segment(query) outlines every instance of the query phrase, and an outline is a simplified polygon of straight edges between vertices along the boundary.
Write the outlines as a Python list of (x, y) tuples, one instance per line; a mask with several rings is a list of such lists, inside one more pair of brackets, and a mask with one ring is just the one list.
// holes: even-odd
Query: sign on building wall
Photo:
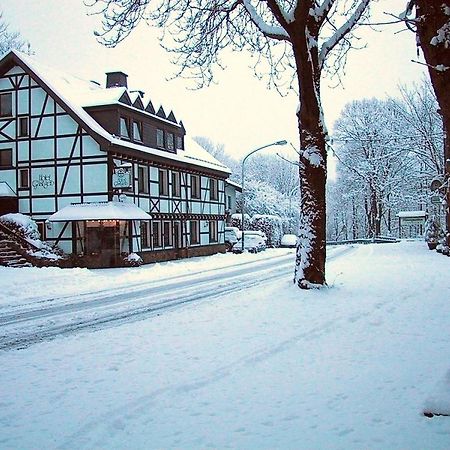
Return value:
[(112, 185), (113, 189), (127, 189), (131, 187), (131, 166), (121, 166), (115, 168), (112, 179)]

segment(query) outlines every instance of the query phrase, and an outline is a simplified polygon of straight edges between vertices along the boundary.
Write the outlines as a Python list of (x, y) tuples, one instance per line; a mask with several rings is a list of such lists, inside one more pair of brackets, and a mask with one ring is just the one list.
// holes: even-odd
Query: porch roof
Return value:
[(133, 203), (123, 202), (112, 201), (108, 202), (83, 203), (67, 205), (49, 217), (47, 220), (51, 222), (65, 222), (91, 220), (150, 220), (151, 216)]

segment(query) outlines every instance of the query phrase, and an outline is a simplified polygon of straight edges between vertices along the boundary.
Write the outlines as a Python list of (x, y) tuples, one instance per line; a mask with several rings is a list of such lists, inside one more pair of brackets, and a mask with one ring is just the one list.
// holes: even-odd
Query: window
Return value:
[(136, 141), (142, 142), (142, 125), (140, 122), (134, 121), (133, 122), (133, 139)]
[(166, 196), (169, 194), (168, 183), (168, 171), (165, 169), (159, 169), (159, 194), (162, 196)]
[(164, 148), (164, 131), (160, 129), (157, 129), (156, 136), (156, 141), (157, 147), (162, 148)]
[(177, 151), (178, 149), (182, 150), (184, 148), (183, 143), (183, 138), (180, 136), (176, 136), (176, 147)]
[(227, 198), (227, 209), (231, 210), (232, 206), (232, 199), (231, 195), (228, 195)]
[(217, 242), (218, 240), (218, 225), (217, 221), (215, 221), (211, 220), (209, 223), (209, 234), (210, 242)]
[(139, 166), (138, 169), (138, 192), (147, 193), (148, 193), (148, 171), (147, 167)]
[(181, 195), (181, 188), (180, 173), (172, 171), (171, 175), (172, 179), (172, 197), (180, 197)]
[(216, 179), (210, 178), (210, 200), (218, 200), (218, 180)]
[(191, 245), (198, 244), (199, 244), (199, 222), (194, 220), (191, 220), (190, 223), (190, 241)]
[(19, 120), (18, 129), (18, 137), (25, 137), (29, 136), (29, 118), (27, 117), (21, 117), (17, 120)]
[(3, 94), (0, 94), (0, 117), (7, 117), (12, 116), (12, 93), (7, 93)]
[(20, 169), (19, 174), (19, 187), (22, 188), (29, 188), (29, 169)]
[(200, 198), (200, 177), (197, 175), (191, 175), (191, 198)]
[(40, 237), (41, 240), (44, 241), (46, 240), (46, 231), (45, 222), (41, 221), (36, 221), (36, 223)]
[(171, 133), (167, 133), (166, 136), (167, 149), (170, 151), (174, 151), (174, 135)]
[(168, 247), (172, 246), (172, 226), (171, 222), (167, 221), (163, 222), (163, 231), (164, 243), (164, 247)]
[(155, 248), (162, 247), (161, 230), (161, 222), (159, 221), (153, 221), (152, 228), (152, 232), (153, 248)]
[(128, 119), (124, 117), (120, 117), (120, 136), (126, 138), (126, 139), (130, 139), (130, 136), (129, 123)]
[(148, 221), (142, 221), (141, 224), (141, 242), (142, 248), (149, 248), (150, 246), (150, 237), (149, 228), (150, 222)]
[(0, 167), (12, 167), (12, 151), (11, 147), (6, 149), (0, 149)]

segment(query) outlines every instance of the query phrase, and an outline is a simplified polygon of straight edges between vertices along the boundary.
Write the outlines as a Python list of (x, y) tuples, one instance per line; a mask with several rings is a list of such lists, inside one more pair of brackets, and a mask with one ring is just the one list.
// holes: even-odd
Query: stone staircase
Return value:
[(19, 268), (20, 267), (32, 267), (32, 264), (23, 257), (21, 252), (17, 250), (17, 245), (11, 237), (0, 229), (0, 265)]

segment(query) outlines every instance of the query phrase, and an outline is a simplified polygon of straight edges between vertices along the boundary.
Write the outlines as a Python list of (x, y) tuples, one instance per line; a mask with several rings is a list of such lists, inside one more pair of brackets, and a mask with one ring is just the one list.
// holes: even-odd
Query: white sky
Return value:
[[(256, 80), (249, 66), (251, 62), (247, 53), (235, 54), (227, 58), (227, 68), (224, 72), (217, 70), (217, 84), (199, 91), (188, 90), (189, 83), (185, 80), (166, 81), (176, 69), (169, 63), (169, 55), (158, 45), (156, 30), (142, 25), (124, 42), (114, 49), (108, 49), (97, 43), (93, 33), (94, 29), (100, 29), (100, 16), (88, 17), (82, 0), (0, 0), (0, 6), (11, 29), (19, 31), (31, 44), (36, 56), (48, 65), (84, 78), (105, 82), (105, 72), (112, 70), (121, 70), (128, 74), (129, 88), (141, 89), (150, 95), (154, 104), (162, 103), (167, 114), (172, 108), (178, 120), (182, 119), (189, 134), (206, 136), (214, 141), (225, 144), (227, 152), (237, 158), (262, 145), (281, 139), (297, 142), (297, 126), (295, 114), (298, 102), (294, 93), (282, 98), (276, 91), (267, 91), (265, 82)], [(394, 26), (381, 33), (376, 33), (366, 26), (363, 32), (368, 43), (367, 49), (352, 52), (349, 56), (342, 87), (330, 88), (337, 80), (324, 79), (322, 87), (323, 105), (329, 130), (345, 104), (354, 99), (396, 95), (398, 83), (408, 84), (419, 80), (424, 72), (423, 67), (410, 61), (417, 58), (414, 35), (409, 32), (395, 33), (400, 27)], [(374, 6), (379, 15), (387, 11), (398, 13), (403, 10), (406, 0), (379, 0)]]

